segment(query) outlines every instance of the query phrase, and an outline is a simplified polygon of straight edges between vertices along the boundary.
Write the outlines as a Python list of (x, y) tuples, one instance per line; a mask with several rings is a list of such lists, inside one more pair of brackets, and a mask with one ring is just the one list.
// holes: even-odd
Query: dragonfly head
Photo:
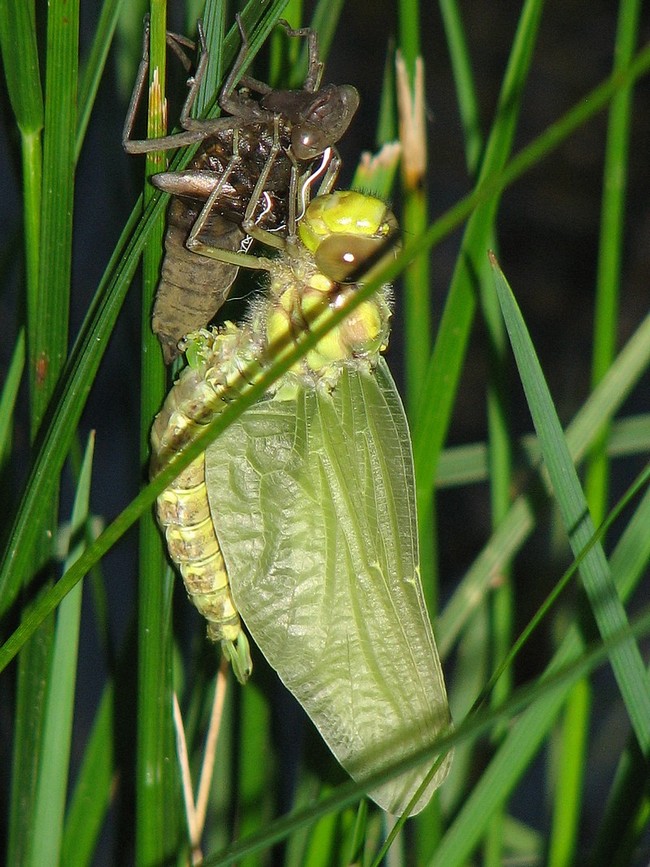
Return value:
[(339, 283), (355, 282), (364, 267), (373, 263), (395, 236), (398, 228), (396, 218), (384, 202), (379, 199), (353, 191), (341, 191), (328, 195), (320, 196), (312, 201), (299, 225), (300, 240), (312, 253), (319, 270), (330, 279)]
[(352, 85), (329, 85), (319, 90), (301, 114), (301, 118), (293, 124), (291, 135), (292, 150), (298, 160), (312, 160), (324, 152), (326, 148), (337, 143), (347, 130), (359, 105), (359, 93)]

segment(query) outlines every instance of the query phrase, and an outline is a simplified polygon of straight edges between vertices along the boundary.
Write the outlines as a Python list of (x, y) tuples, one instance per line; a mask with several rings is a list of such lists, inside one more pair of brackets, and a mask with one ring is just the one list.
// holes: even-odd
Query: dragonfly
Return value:
[[(433, 743), (451, 725), (444, 680), (420, 580), (413, 460), (407, 421), (397, 390), (382, 354), (388, 344), (392, 301), (390, 287), (386, 286), (362, 302), (217, 438), (158, 498), (157, 513), (172, 558), (183, 577), (189, 597), (208, 622), (208, 638), (220, 643), (241, 684), (252, 676), (251, 649), (242, 623), (264, 656), (309, 715), (340, 764), (359, 782)], [(237, 255), (238, 265), (267, 271), (267, 292), (253, 301), (245, 322), (194, 332), (184, 342), (187, 361), (153, 425), (151, 472), (154, 476), (276, 358), (359, 291), (359, 271), (386, 251), (397, 231), (396, 219), (382, 201), (351, 190), (315, 196), (275, 257)], [(369, 791), (378, 806), (396, 815), (419, 813), (445, 778), (452, 758), (448, 753), (432, 774), (426, 762)], [(211, 252), (217, 259), (234, 255), (219, 248)]]
[[(289, 212), (297, 198), (297, 189), (311, 189), (314, 183), (304, 184), (308, 177), (320, 176), (322, 193), (333, 189), (341, 163), (335, 146), (349, 126), (359, 104), (359, 94), (352, 85), (320, 85), (324, 67), (319, 56), (317, 33), (309, 28), (292, 29), (286, 22), (281, 22), (289, 37), (305, 37), (308, 45), (308, 70), (301, 90), (279, 90), (241, 73), (249, 53), (249, 43), (240, 18), (236, 17), (242, 39), (238, 56), (218, 98), (219, 105), (229, 116), (210, 119), (192, 119), (191, 112), (207, 68), (209, 54), (201, 21), (198, 25), (200, 55), (196, 72), (189, 80), (189, 91), (180, 116), (181, 132), (158, 138), (140, 140), (131, 138), (137, 110), (144, 91), (149, 65), (148, 21), (145, 25), (143, 54), (124, 127), (122, 144), (128, 153), (143, 153), (199, 143), (200, 147), (186, 170), (158, 173), (150, 178), (156, 187), (172, 195), (165, 241), (165, 259), (153, 309), (152, 330), (158, 335), (167, 365), (178, 355), (178, 341), (186, 334), (209, 323), (227, 299), (239, 268), (234, 264), (202, 258), (186, 248), (187, 237), (201, 214), (202, 240), (206, 247), (243, 252), (259, 232), (284, 234), (294, 215)], [(168, 41), (188, 69), (191, 63), (185, 49), (195, 49), (192, 42), (177, 34), (168, 34)]]

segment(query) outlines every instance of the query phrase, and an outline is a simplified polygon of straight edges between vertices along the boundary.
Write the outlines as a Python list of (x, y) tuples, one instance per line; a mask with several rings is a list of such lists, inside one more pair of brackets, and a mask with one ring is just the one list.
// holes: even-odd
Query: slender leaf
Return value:
[[(549, 474), (574, 556), (578, 557), (589, 542), (595, 531), (575, 468), (540, 367), (519, 309), (501, 272), (495, 266), (495, 285), (534, 423), (539, 437), (546, 468)], [(637, 644), (631, 637), (612, 653), (611, 664), (641, 749), (645, 755), (650, 749), (650, 686)], [(581, 577), (597, 624), (604, 641), (613, 635), (624, 634), (629, 627), (626, 613), (611, 578), (611, 572), (601, 545), (597, 543), (586, 554), (580, 567)]]
[[(51, 663), (52, 676), (47, 697), (44, 725), (43, 759), (39, 776), (30, 863), (37, 865), (59, 863), (67, 791), (68, 773), (78, 658), (82, 584), (80, 582), (63, 601), (58, 611)], [(88, 512), (95, 436), (91, 434), (86, 448), (69, 528), (70, 549), (66, 559), (66, 567), (76, 560), (84, 547), (83, 536), (78, 540), (88, 519)]]

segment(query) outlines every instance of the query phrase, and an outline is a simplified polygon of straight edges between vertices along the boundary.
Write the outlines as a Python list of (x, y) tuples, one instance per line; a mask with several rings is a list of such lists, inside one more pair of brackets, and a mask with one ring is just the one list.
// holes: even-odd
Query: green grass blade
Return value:
[[(615, 95), (610, 106), (604, 169), (596, 292), (592, 370), (592, 382), (595, 386), (607, 372), (615, 353), (618, 325), (619, 290), (623, 252), (625, 221), (625, 209), (631, 128), (633, 88), (629, 85)], [(614, 72), (625, 70), (632, 60), (638, 36), (638, 26), (641, 3), (634, 0), (619, 4), (619, 18), (615, 49)], [(606, 511), (609, 474), (609, 463), (605, 452), (606, 434), (604, 435), (588, 469), (586, 487), (589, 504), (595, 521), (599, 523)]]
[[(468, 223), (436, 339), (413, 430), (414, 455), (419, 502), (426, 503), (429, 498), (438, 458), (448, 427), (475, 307), (476, 276), (484, 266), (484, 254), (498, 207), (499, 198), (496, 194), (476, 209)], [(495, 121), (489, 136), (479, 178), (479, 184), (491, 175), (502, 170), (506, 163), (511, 149), (517, 122), (522, 91), (530, 66), (543, 4), (537, 0), (527, 0), (522, 10), (502, 87)]]
[(310, 24), (311, 27), (316, 30), (319, 36), (319, 45), (322, 57), (326, 58), (328, 56), (341, 15), (345, 0), (318, 0)]
[(471, 66), (471, 61), (457, 0), (440, 0), (439, 4), (452, 66), (459, 112), (461, 119), (467, 164), (473, 176), (477, 172), (483, 147), (483, 137), (481, 131), (479, 109)]
[[(138, 662), (138, 693), (136, 783), (136, 863), (146, 865), (167, 862), (179, 847), (183, 834), (180, 822), (178, 773), (172, 720), (171, 613), (172, 583), (166, 563), (162, 542), (153, 514), (149, 511), (139, 523)], [(154, 295), (160, 273), (165, 216), (161, 211), (154, 221), (143, 251), (141, 317), (140, 459), (143, 466), (148, 464), (150, 423), (162, 403), (167, 385), (167, 377), (157, 339), (151, 329), (150, 318)], [(150, 56), (147, 122), (147, 137), (163, 137), (166, 133), (165, 91), (167, 55), (166, 34), (167, 29), (166, 2), (155, 0), (150, 8), (149, 51)], [(166, 170), (167, 158), (164, 152), (151, 152), (145, 158), (144, 199), (145, 206), (155, 198), (154, 188), (148, 183), (149, 175)]]
[[(396, 76), (393, 47), (390, 41), (387, 47), (382, 79), (382, 90), (377, 115), (375, 139), (375, 145), (379, 150), (385, 145), (396, 141), (398, 129), (396, 95)], [(384, 195), (388, 196), (393, 188), (392, 182), (388, 187), (388, 192)], [(363, 191), (363, 186), (359, 185), (358, 190)], [(365, 157), (362, 153), (362, 162)], [(356, 183), (353, 181), (353, 189)]]
[[(487, 829), (491, 820), (493, 810), (499, 808), (511, 794), (525, 769), (540, 748), (572, 688), (572, 683), (556, 683), (529, 706), (514, 723), (510, 732), (469, 796), (465, 800), (429, 867), (460, 867), (465, 864)], [(650, 491), (647, 491), (612, 555), (611, 560), (613, 578), (622, 598), (627, 598), (650, 561), (650, 535), (646, 532), (650, 517)], [(584, 640), (576, 625), (571, 625), (541, 680), (575, 662), (585, 650)]]
[[(271, 722), (271, 709), (268, 697), (255, 690), (246, 689), (238, 702), (240, 709), (240, 723), (238, 731), (239, 750), (238, 759), (239, 770), (237, 785), (237, 796), (241, 805), (249, 805), (242, 820), (239, 830), (241, 836), (245, 837), (266, 824), (277, 811), (276, 787), (277, 783), (277, 768), (275, 762), (269, 762), (268, 757), (272, 754), (273, 746), (269, 737)], [(242, 861), (243, 867), (255, 867), (255, 858)]]
[(421, 27), (421, 17), (419, 0), (403, 0), (398, 5), (399, 45), (409, 69), (409, 74), (413, 73), (416, 58), (421, 55), (420, 37)]
[[(425, 72), (419, 44), (419, 2), (410, 0), (399, 6), (399, 47), (395, 64), (399, 138), (401, 146), (401, 181), (402, 203), (400, 226), (405, 237), (417, 236), (425, 230), (429, 219), (426, 189), (427, 164)], [(405, 404), (409, 417), (413, 415), (424, 379), (431, 351), (432, 325), (431, 281), (429, 251), (415, 258), (402, 275), (403, 340), (405, 348)], [(418, 514), (422, 579), (427, 607), (431, 616), (438, 610), (438, 559), (435, 534), (427, 530), (436, 526), (436, 504), (433, 494), (428, 501), (419, 503)], [(421, 822), (431, 828), (432, 823), (426, 818)]]
[[(578, 557), (594, 535), (594, 528), (568, 447), (523, 319), (505, 279), (495, 265), (495, 285), (534, 423), (540, 440), (546, 468), (549, 474), (574, 556)], [(612, 651), (611, 663), (635, 733), (644, 754), (650, 750), (650, 690), (642, 658), (636, 643), (631, 637)], [(612, 636), (624, 633), (629, 626), (625, 611), (611, 579), (610, 570), (601, 545), (597, 543), (586, 554), (580, 567), (582, 581), (601, 635), (605, 641)]]
[(53, 0), (48, 11), (46, 87), (43, 159), (43, 192), (41, 226), (41, 250), (38, 294), (28, 296), (28, 344), (32, 414), (32, 434), (37, 431), (62, 368), (67, 351), (71, 259), (75, 148), (79, 8), (78, 1)]
[(12, 423), (16, 402), (25, 364), (25, 335), (23, 329), (18, 335), (0, 397), (0, 469), (4, 468), (9, 457), (12, 431)]
[[(596, 291), (592, 369), (592, 384), (597, 385), (608, 369), (614, 357), (618, 325), (619, 284), (623, 250), (624, 209), (627, 181), (631, 119), (632, 87), (623, 89), (614, 97), (610, 106), (602, 196), (600, 237)], [(549, 864), (553, 867), (573, 862), (578, 846), (579, 828), (589, 732), (590, 688), (584, 683), (578, 685), (568, 702), (558, 747), (558, 765), (557, 792), (562, 795), (555, 799), (549, 847)], [(605, 430), (591, 458), (585, 481), (586, 497), (594, 523), (600, 523), (606, 514), (609, 483), (610, 465), (606, 447), (609, 431)], [(619, 3), (619, 22), (615, 50), (614, 71), (626, 69), (633, 57), (637, 38), (640, 2)]]
[(99, 835), (113, 793), (115, 768), (115, 734), (114, 730), (115, 712), (115, 692), (113, 683), (110, 679), (104, 690), (84, 754), (84, 758), (68, 808), (61, 848), (61, 864), (70, 867), (80, 867), (91, 864)]
[[(43, 756), (39, 774), (30, 862), (35, 867), (44, 864), (55, 864), (59, 862), (67, 789), (77, 668), (82, 586), (81, 581), (61, 604), (58, 613), (52, 652), (50, 686), (47, 697), (44, 724)], [(77, 559), (84, 547), (83, 530), (87, 521), (95, 435), (91, 434), (84, 456), (69, 529), (72, 547), (66, 558), (66, 569)]]
[(35, 23), (35, 2), (21, 2), (21, 0), (7, 0), (0, 11), (0, 43), (5, 71), (5, 79), (9, 96), (19, 129), (25, 134), (39, 133), (43, 125), (43, 102), (40, 84), (38, 54)]
[[(424, 69), (417, 38), (418, 0), (405, 4), (400, 19), (400, 52), (396, 59), (400, 142), (402, 146), (401, 172), (403, 201), (400, 224), (401, 230), (405, 237), (417, 236), (425, 230), (429, 221), (426, 188), (427, 159), (425, 94), (424, 89)], [(429, 255), (427, 250), (411, 263), (402, 275), (403, 285), (402, 303), (404, 319), (404, 343), (407, 348), (405, 363), (405, 405), (410, 412), (415, 406), (426, 372), (431, 350), (432, 326), (431, 281)]]
[(19, 0), (8, 0), (0, 6), (0, 43), (8, 93), (20, 133), (23, 164), (23, 177), (25, 249), (28, 292), (33, 295), (37, 290), (39, 260), (42, 154), (41, 135), (44, 119), (44, 113), (36, 35), (34, 2), (23, 2)]
[(0, 572), (0, 614), (4, 613), (15, 599), (24, 575), (33, 560), (33, 547), (39, 532), (37, 517), (41, 510), (42, 503), (51, 501), (55, 494), (58, 477), (68, 452), (88, 394), (88, 384), (94, 380), (102, 356), (136, 267), (148, 221), (156, 211), (162, 209), (162, 203), (158, 202), (146, 214), (138, 232), (130, 238), (138, 222), (140, 208), (135, 211), (127, 224), (95, 297), (61, 378), (62, 384), (51, 419), (41, 439), (14, 522)]
[[(40, 200), (36, 184), (40, 182), (40, 148), (35, 131), (23, 143), (26, 201), (26, 234), (29, 245), (41, 244), (39, 254), (28, 248), (28, 270), (37, 265), (38, 277), (27, 284), (27, 340), (31, 438), (35, 438), (54, 390), (67, 350), (74, 178), (72, 129), (75, 121), (77, 79), (78, 2), (64, 3), (56, 0), (47, 7), (47, 51), (42, 178), (42, 193)], [(47, 622), (20, 656), (16, 708), (8, 859), (15, 863), (27, 863), (30, 858), (41, 758), (48, 667), (50, 659), (52, 624)], [(32, 572), (51, 560), (51, 543), (55, 537), (58, 475), (54, 469), (47, 468), (53, 487), (51, 499), (42, 503), (35, 520), (39, 543), (37, 549), (29, 551)], [(21, 93), (24, 102), (33, 101), (31, 120), (38, 122), (38, 90), (34, 55), (35, 38), (20, 25), (33, 26), (34, 16), (31, 8), (31, 22), (19, 15), (17, 22), (28, 51), (26, 62), (27, 81)], [(5, 49), (13, 21), (7, 21), (3, 27)], [(49, 566), (43, 577), (46, 585), (52, 574)], [(40, 225), (36, 210), (40, 205)]]
[[(637, 814), (636, 805), (642, 810), (644, 802), (647, 810), (647, 769), (637, 741), (633, 738), (621, 758), (609, 796), (603, 819), (593, 846), (591, 863), (596, 867), (603, 867), (614, 862), (620, 842), (621, 828), (626, 827)], [(629, 597), (636, 585), (636, 577), (643, 574), (650, 560), (650, 535), (647, 530), (650, 513), (650, 491), (646, 491), (642, 501), (635, 511), (610, 559), (612, 574), (625, 574), (625, 580), (616, 585), (623, 598)]]
[(220, 83), (224, 79), (223, 57), (226, 26), (226, 5), (224, 1), (217, 2), (207, 1), (203, 15), (203, 21), (206, 43), (210, 50), (209, 61), (204, 78), (199, 89), (196, 102), (196, 112), (198, 116), (202, 115), (211, 101)]
[(548, 864), (557, 867), (574, 862), (577, 845), (576, 834), (580, 819), (582, 804), (582, 789), (588, 744), (588, 728), (591, 705), (591, 686), (584, 680), (577, 683), (568, 699), (559, 732), (561, 750), (557, 778), (552, 830), (548, 848)]
[[(536, 139), (517, 154), (502, 171), (485, 178), (470, 195), (461, 200), (434, 223), (424, 235), (405, 246), (403, 257), (408, 260), (423, 248), (433, 246), (464, 221), (479, 203), (487, 201), (491, 196), (504, 189), (549, 153), (590, 118), (603, 108), (616, 91), (650, 70), (650, 45), (637, 54), (634, 61), (624, 73), (612, 76), (593, 90), (556, 122), (552, 124)], [(444, 426), (440, 422), (448, 417), (447, 405), (451, 400), (448, 394), (448, 384), (454, 384), (448, 378), (449, 359), (453, 359), (459, 348), (451, 346), (451, 351), (439, 352), (441, 365), (437, 367), (432, 361), (429, 370), (430, 376), (429, 383), (440, 381), (440, 389), (427, 391), (435, 396), (417, 419), (413, 432), (414, 450), (418, 471), (418, 496), (424, 500), (435, 483), (436, 462), (428, 460), (429, 450), (433, 456), (438, 453), (438, 441)], [(468, 310), (459, 304), (460, 309), (447, 317), (450, 323), (458, 325), (461, 334), (465, 334), (464, 323)], [(448, 341), (452, 345), (456, 336), (449, 330)]]
[[(41, 624), (20, 655), (18, 667), (17, 690), (14, 713), (16, 724), (14, 728), (11, 801), (9, 819), (9, 834), (7, 850), (7, 863), (15, 864), (29, 863), (31, 847), (43, 732), (43, 716), (47, 683), (46, 673), (51, 651), (52, 623), (46, 622)], [(26, 616), (20, 626), (25, 624)]]

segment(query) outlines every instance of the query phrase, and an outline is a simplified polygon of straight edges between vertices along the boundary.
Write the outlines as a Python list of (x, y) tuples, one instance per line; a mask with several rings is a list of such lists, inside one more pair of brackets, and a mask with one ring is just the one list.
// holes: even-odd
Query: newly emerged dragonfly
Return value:
[[(182, 574), (191, 599), (208, 620), (208, 636), (221, 644), (242, 684), (251, 674), (252, 664), (240, 617), (267, 660), (307, 712), (339, 762), (358, 781), (430, 745), (450, 724), (444, 681), (420, 582), (413, 464), (408, 427), (397, 390), (381, 354), (388, 342), (391, 302), (389, 287), (384, 287), (369, 300), (362, 302), (194, 461), (158, 499), (158, 516), (172, 557)], [(352, 280), (363, 264), (383, 252), (397, 222), (382, 201), (358, 193), (343, 192), (315, 197), (277, 258), (238, 257), (238, 263), (268, 271), (268, 293), (255, 301), (245, 324), (195, 332), (186, 339), (187, 367), (181, 372), (152, 428), (152, 471), (154, 475), (282, 351), (306, 334), (330, 308), (340, 308), (359, 288)], [(412, 808), (408, 806), (430, 769), (422, 764), (369, 792), (382, 808), (397, 814), (420, 812), (447, 775), (451, 756), (445, 757)]]
[[(225, 302), (237, 273), (237, 265), (203, 258), (188, 251), (185, 245), (189, 233), (203, 209), (201, 240), (206, 247), (242, 251), (259, 231), (286, 234), (286, 227), (295, 217), (290, 211), (296, 201), (296, 190), (312, 188), (304, 180), (315, 174), (322, 174), (321, 191), (331, 190), (337, 176), (340, 162), (335, 146), (348, 127), (360, 101), (354, 86), (319, 85), (323, 71), (315, 32), (306, 28), (294, 30), (282, 21), (289, 36), (308, 38), (308, 69), (302, 90), (277, 90), (246, 75), (237, 82), (250, 48), (239, 18), (242, 42), (238, 57), (219, 97), (219, 106), (230, 115), (214, 119), (195, 119), (190, 116), (209, 58), (202, 27), (199, 21), (200, 59), (179, 119), (184, 131), (160, 138), (133, 140), (130, 136), (148, 72), (148, 35), (145, 31), (143, 56), (124, 127), (123, 144), (129, 154), (163, 150), (200, 142), (199, 149), (186, 171), (160, 173), (151, 177), (154, 185), (174, 196), (169, 212), (165, 242), (166, 254), (153, 312), (152, 328), (159, 338), (167, 364), (178, 354), (177, 344), (184, 335), (206, 325)], [(184, 48), (194, 47), (190, 41), (170, 33), (169, 42), (189, 67)]]

